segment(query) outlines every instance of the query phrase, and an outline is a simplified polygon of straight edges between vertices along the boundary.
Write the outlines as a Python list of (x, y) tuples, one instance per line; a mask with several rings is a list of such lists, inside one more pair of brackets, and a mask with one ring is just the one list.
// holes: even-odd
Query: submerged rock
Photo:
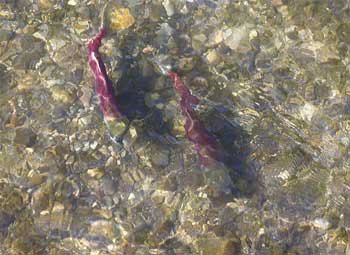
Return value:
[(159, 150), (155, 149), (151, 157), (151, 159), (152, 163), (156, 166), (164, 167), (168, 165), (169, 163), (170, 153), (169, 151), (165, 149), (160, 148), (158, 149)]
[[(349, 254), (348, 235), (350, 224), (347, 201), (350, 194), (349, 155), (350, 138), (349, 56), (350, 28), (346, 1), (289, 1), (283, 0), (259, 1), (201, 0), (109, 1), (105, 10), (105, 1), (18, 0), (0, 2), (0, 74), (2, 83), (0, 92), (0, 254), (16, 255), (35, 254), (162, 254), (244, 254)], [(223, 162), (205, 167), (199, 163), (194, 146), (186, 139), (186, 115), (190, 110), (222, 147)], [(197, 106), (192, 100), (182, 116), (178, 105), (179, 97), (168, 78), (154, 66), (157, 61), (174, 70), (188, 87), (188, 91), (201, 101)], [(97, 51), (92, 49), (89, 54), (93, 70), (107, 69), (101, 80), (100, 72), (94, 78), (88, 70), (86, 44), (101, 25), (101, 19), (108, 30), (97, 61), (93, 61)], [(94, 83), (104, 84), (110, 78), (108, 95), (114, 95), (126, 116), (118, 118), (109, 111), (113, 109), (102, 103), (102, 112), (94, 94)], [(112, 103), (100, 87), (101, 102)]]
[(16, 130), (16, 134), (14, 140), (15, 143), (21, 145), (23, 145), (27, 147), (31, 147), (34, 146), (37, 140), (37, 135), (29, 128), (19, 128), (17, 129)]
[(238, 254), (241, 252), (240, 247), (240, 242), (234, 239), (224, 238), (204, 238), (197, 241), (198, 249), (201, 254), (206, 255), (227, 255)]
[(135, 21), (134, 17), (131, 14), (129, 9), (127, 8), (120, 8), (116, 7), (111, 9), (110, 12), (110, 18), (111, 28), (115, 30), (119, 30), (126, 29), (133, 25)]

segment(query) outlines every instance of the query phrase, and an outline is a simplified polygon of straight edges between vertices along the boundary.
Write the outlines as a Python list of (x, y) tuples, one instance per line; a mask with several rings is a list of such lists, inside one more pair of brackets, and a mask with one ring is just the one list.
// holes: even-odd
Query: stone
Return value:
[(238, 241), (233, 239), (225, 238), (204, 238), (197, 241), (198, 249), (202, 255), (225, 255), (240, 254), (240, 245)]
[(324, 230), (326, 230), (330, 228), (331, 226), (330, 222), (326, 219), (322, 218), (317, 218), (313, 220), (312, 225), (317, 228)]
[(127, 118), (123, 118), (121, 119), (105, 119), (105, 122), (112, 138), (113, 139), (118, 142), (122, 137), (125, 133), (128, 126), (128, 120)]
[(54, 86), (50, 88), (51, 93), (54, 100), (59, 101), (63, 103), (68, 103), (72, 101), (73, 99), (73, 98), (67, 90), (58, 86)]
[(14, 143), (19, 145), (23, 145), (27, 147), (31, 147), (34, 146), (37, 140), (37, 135), (29, 128), (17, 128), (15, 134)]
[(0, 29), (0, 42), (6, 41), (6, 42), (10, 40), (14, 35), (14, 32), (2, 29)]
[(45, 181), (46, 179), (46, 174), (40, 173), (40, 171), (36, 170), (30, 170), (28, 174), (28, 178), (31, 184), (34, 185), (39, 185)]
[(87, 31), (90, 27), (90, 21), (88, 19), (84, 19), (78, 18), (74, 24), (74, 28), (78, 35), (79, 35)]
[(129, 9), (127, 8), (116, 8), (112, 10), (110, 16), (111, 28), (115, 30), (121, 30), (126, 29), (133, 25), (135, 23), (135, 19), (134, 18), (131, 14)]
[(76, 0), (69, 0), (67, 4), (71, 6), (76, 6), (78, 3), (78, 1)]
[(45, 9), (49, 9), (53, 7), (56, 3), (57, 0), (38, 0), (38, 4), (40, 8)]
[(205, 34), (196, 34), (192, 36), (192, 48), (193, 46), (194, 50), (196, 50), (200, 51), (203, 47), (205, 43), (206, 43), (208, 39)]
[(97, 236), (104, 236), (109, 239), (113, 239), (119, 236), (118, 230), (116, 226), (112, 221), (106, 220), (97, 220), (93, 222), (92, 223), (89, 229), (89, 234)]
[(0, 237), (2, 233), (7, 232), (7, 228), (8, 228), (10, 224), (12, 224), (15, 219), (13, 216), (4, 212), (0, 211)]
[(222, 42), (224, 39), (224, 34), (223, 30), (216, 30), (216, 31), (212, 33), (209, 37), (209, 40), (208, 44), (209, 46), (213, 46), (218, 44)]
[(101, 184), (104, 194), (109, 195), (113, 195), (117, 190), (117, 186), (116, 184), (110, 176), (106, 175), (100, 180), (102, 180)]
[(178, 65), (180, 70), (183, 71), (189, 71), (193, 69), (196, 63), (196, 62), (195, 58), (191, 57), (185, 57), (187, 58), (182, 58), (179, 60), (179, 64)]
[(154, 153), (151, 155), (151, 159), (152, 163), (156, 166), (164, 167), (168, 165), (169, 163), (169, 158), (170, 154), (169, 150), (163, 149), (152, 152)]
[(208, 50), (205, 56), (208, 63), (211, 64), (217, 64), (220, 60), (220, 55), (218, 54), (216, 49), (212, 49)]
[(326, 63), (334, 61), (338, 61), (341, 59), (339, 58), (337, 50), (334, 45), (333, 47), (329, 45), (325, 45), (316, 50), (317, 58), (317, 60), (321, 63)]
[(165, 0), (162, 2), (164, 9), (165, 9), (168, 16), (170, 16), (174, 15), (174, 7), (171, 1), (172, 0)]
[(312, 118), (317, 109), (315, 106), (309, 103), (305, 103), (303, 107), (300, 109), (300, 113), (303, 119), (309, 121), (311, 121)]
[(272, 0), (271, 2), (273, 6), (277, 6), (275, 7), (283, 5), (283, 1), (281, 0)]
[(245, 52), (249, 50), (250, 49), (249, 44), (247, 42), (249, 38), (249, 30), (247, 26), (245, 25), (241, 25), (243, 26), (233, 27), (235, 28), (230, 28), (224, 31), (224, 42), (230, 49), (234, 50), (238, 50), (238, 49), (243, 52)]
[(88, 175), (93, 178), (100, 179), (104, 174), (104, 170), (100, 168), (90, 168), (92, 169), (88, 169), (87, 172)]

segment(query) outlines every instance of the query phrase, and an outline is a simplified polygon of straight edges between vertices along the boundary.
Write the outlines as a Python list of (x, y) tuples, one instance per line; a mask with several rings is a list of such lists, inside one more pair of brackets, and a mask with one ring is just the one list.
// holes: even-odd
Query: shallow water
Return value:
[[(349, 51), (350, 35), (349, 1), (343, 0), (298, 1), (270, 0), (233, 1), (229, 0), (154, 0), (110, 1), (103, 12), (108, 1), (6, 0), (0, 3), (0, 254), (211, 254), (350, 254), (348, 242), (350, 219), (349, 133), (350, 129)], [(156, 63), (169, 64), (201, 101), (196, 110), (209, 132), (219, 141), (229, 160), (205, 167), (201, 165), (192, 144), (186, 138), (177, 95), (170, 80), (161, 74)], [(87, 42), (99, 29), (102, 20), (108, 28), (108, 34), (100, 50), (121, 109), (131, 122), (121, 145), (111, 141), (94, 90), (94, 80), (87, 62)]]

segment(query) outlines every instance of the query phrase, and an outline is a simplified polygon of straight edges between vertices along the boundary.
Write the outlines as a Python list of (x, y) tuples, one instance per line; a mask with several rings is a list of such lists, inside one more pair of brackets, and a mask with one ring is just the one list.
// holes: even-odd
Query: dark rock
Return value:
[(35, 133), (29, 128), (19, 128), (17, 129), (16, 130), (16, 135), (14, 139), (14, 143), (19, 145), (23, 145), (27, 147), (33, 147), (37, 140), (37, 137)]

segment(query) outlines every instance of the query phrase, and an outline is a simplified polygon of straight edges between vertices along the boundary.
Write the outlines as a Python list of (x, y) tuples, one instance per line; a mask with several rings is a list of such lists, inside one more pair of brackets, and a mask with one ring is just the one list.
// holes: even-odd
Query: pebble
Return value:
[(213, 46), (218, 44), (221, 43), (224, 39), (224, 34), (223, 30), (217, 30), (210, 35), (208, 44), (209, 46)]
[(159, 150), (154, 152), (152, 156), (151, 154), (151, 160), (154, 165), (163, 167), (168, 165), (169, 163), (169, 158), (170, 152), (168, 150), (162, 149), (164, 150)]
[(283, 5), (283, 1), (281, 0), (272, 0), (271, 2), (273, 6), (279, 6)]
[(225, 32), (225, 38), (224, 42), (227, 46), (233, 50), (237, 50), (241, 43), (244, 39), (248, 38), (249, 34), (247, 27), (244, 25), (242, 26), (236, 27), (228, 29)]
[(28, 177), (29, 180), (32, 185), (38, 185), (44, 182), (46, 178), (46, 175), (41, 173), (39, 172), (41, 171), (35, 170), (30, 170), (27, 177)]
[(220, 60), (220, 56), (217, 52), (216, 49), (212, 49), (208, 50), (205, 56), (208, 63), (211, 64), (217, 64)]
[(305, 120), (310, 121), (311, 121), (312, 118), (317, 109), (315, 106), (309, 103), (305, 103), (303, 107), (300, 110), (301, 117)]
[(89, 230), (89, 234), (99, 236), (104, 236), (110, 239), (113, 239), (117, 237), (118, 235), (118, 233), (115, 224), (112, 222), (114, 221), (102, 220), (97, 220), (93, 222), (92, 223)]
[(87, 174), (93, 178), (99, 179), (104, 175), (104, 171), (102, 169), (98, 168), (92, 168), (87, 170)]
[(76, 6), (78, 3), (78, 1), (74, 0), (69, 0), (67, 4), (71, 6)]
[(172, 0), (165, 0), (162, 2), (164, 9), (165, 9), (168, 16), (172, 16), (174, 13), (174, 7), (171, 1)]
[(179, 62), (179, 69), (182, 71), (189, 71), (193, 69), (196, 63), (195, 59), (192, 57), (188, 57), (184, 58), (181, 58)]
[(16, 129), (14, 141), (16, 144), (23, 145), (27, 147), (33, 147), (37, 140), (37, 136), (36, 135), (31, 129), (27, 128), (19, 128), (17, 129)]
[(55, 5), (56, 1), (57, 0), (38, 0), (38, 4), (40, 8), (45, 9), (49, 9)]
[(64, 102), (62, 103), (67, 103), (71, 102), (73, 98), (72, 97), (67, 91), (66, 89), (61, 88), (57, 86), (53, 86), (55, 87), (51, 87), (50, 90), (52, 94), (53, 99), (57, 101)]
[(115, 30), (121, 30), (126, 29), (130, 27), (135, 23), (135, 19), (134, 18), (131, 14), (129, 9), (127, 8), (115, 8), (111, 13), (111, 21), (110, 19), (111, 24), (111, 28)]
[(317, 218), (315, 219), (314, 219), (312, 223), (314, 227), (324, 230), (326, 230), (330, 228), (331, 226), (330, 222), (327, 220), (323, 218)]
[(102, 187), (104, 194), (109, 195), (113, 195), (117, 190), (117, 186), (115, 182), (110, 178), (112, 177), (105, 175), (102, 179)]

